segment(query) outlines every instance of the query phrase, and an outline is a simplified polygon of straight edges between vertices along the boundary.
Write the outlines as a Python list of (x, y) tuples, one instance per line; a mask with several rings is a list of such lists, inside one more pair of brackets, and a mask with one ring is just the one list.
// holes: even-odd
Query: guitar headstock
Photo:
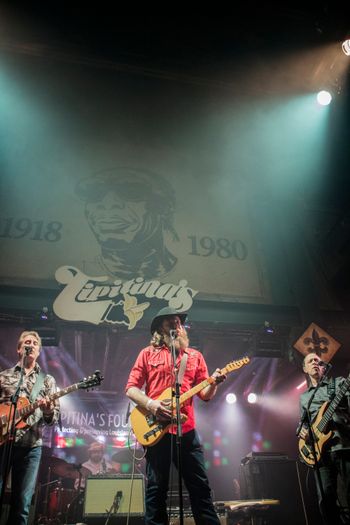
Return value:
[(87, 389), (92, 388), (101, 384), (104, 378), (99, 370), (96, 370), (93, 374), (84, 379), (78, 383), (78, 388), (81, 389)]
[(250, 358), (247, 356), (246, 356), (241, 359), (237, 360), (227, 364), (225, 368), (226, 368), (227, 371), (232, 371), (240, 368), (250, 363)]

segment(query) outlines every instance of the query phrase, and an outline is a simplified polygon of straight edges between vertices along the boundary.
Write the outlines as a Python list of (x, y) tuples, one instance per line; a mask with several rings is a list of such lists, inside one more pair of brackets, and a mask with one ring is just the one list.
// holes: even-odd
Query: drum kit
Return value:
[[(87, 477), (91, 474), (90, 470), (81, 465), (73, 464), (55, 456), (51, 456), (45, 460), (45, 467), (48, 468), (49, 478), (55, 477), (58, 478), (41, 484), (41, 490), (44, 490), (43, 503), (41, 510), (38, 517), (37, 523), (41, 525), (61, 525), (65, 523), (69, 523), (82, 521), (84, 495), (83, 491), (80, 487), (82, 479)], [(75, 488), (66, 488), (67, 480), (72, 480), (69, 485), (74, 485)]]
[[(49, 456), (44, 458), (42, 462), (43, 472), (47, 481), (40, 484), (40, 498), (41, 502), (40, 509), (37, 509), (37, 518), (36, 523), (39, 525), (62, 525), (68, 523), (77, 523), (83, 521), (83, 512), (86, 483), (86, 477), (102, 477), (98, 474), (92, 475), (91, 470), (80, 464), (73, 464), (55, 456)], [(103, 475), (103, 477), (115, 477), (121, 470), (121, 466), (126, 463), (130, 464), (132, 460), (129, 450), (123, 449), (113, 455), (112, 460), (113, 468), (109, 468)], [(136, 472), (143, 474), (143, 466), (140, 459), (135, 465)]]

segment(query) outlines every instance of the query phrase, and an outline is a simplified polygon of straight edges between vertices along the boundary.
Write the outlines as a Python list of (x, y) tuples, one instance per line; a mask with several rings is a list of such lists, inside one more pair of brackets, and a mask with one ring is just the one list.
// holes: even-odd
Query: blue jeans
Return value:
[[(31, 448), (14, 446), (11, 466), (12, 468), (11, 493), (11, 504), (10, 513), (7, 522), (8, 525), (27, 525), (32, 497), (35, 490), (37, 476), (42, 452), (42, 447), (35, 447)], [(2, 479), (0, 479), (0, 489), (2, 484)]]
[[(196, 525), (221, 525), (213, 505), (210, 488), (204, 465), (204, 457), (202, 448), (196, 431), (192, 430), (183, 435), (181, 448), (182, 460), (182, 471), (183, 479), (189, 494), (193, 515)], [(146, 490), (146, 512), (145, 525), (168, 525), (166, 499), (168, 490), (171, 459), (171, 445), (174, 465), (178, 465), (176, 450), (175, 435), (172, 440), (170, 433), (166, 435), (155, 445), (147, 449), (146, 460), (147, 485)]]

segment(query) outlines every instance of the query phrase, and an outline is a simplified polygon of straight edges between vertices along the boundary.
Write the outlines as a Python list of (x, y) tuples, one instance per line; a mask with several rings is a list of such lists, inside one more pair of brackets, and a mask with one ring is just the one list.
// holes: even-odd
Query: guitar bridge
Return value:
[(148, 438), (153, 436), (157, 434), (157, 433), (162, 431), (164, 427), (162, 424), (160, 424), (158, 425), (148, 432), (143, 435), (145, 436), (143, 436), (145, 440), (148, 440)]

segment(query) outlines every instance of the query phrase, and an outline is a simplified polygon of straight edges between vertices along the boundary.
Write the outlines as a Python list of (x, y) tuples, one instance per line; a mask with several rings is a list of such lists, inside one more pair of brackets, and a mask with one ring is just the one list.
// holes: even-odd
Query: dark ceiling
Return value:
[(189, 15), (189, 8), (163, 14), (144, 13), (137, 8), (132, 14), (125, 14), (118, 5), (105, 2), (90, 5), (67, 5), (63, 2), (31, 2), (25, 7), (16, 5), (16, 1), (2, 7), (1, 26), (2, 39), (17, 39), (31, 43), (43, 42), (74, 47), (86, 52), (92, 52), (105, 58), (126, 59), (161, 66), (172, 64), (188, 66), (198, 63), (205, 65), (218, 61), (233, 60), (245, 54), (260, 53), (268, 48), (275, 51), (318, 45), (344, 39), (350, 29), (350, 23), (345, 2), (334, 1), (330, 2), (307, 3), (285, 2), (280, 6), (264, 2), (258, 5), (240, 3), (229, 13), (218, 13), (218, 9), (213, 9), (207, 13)]

